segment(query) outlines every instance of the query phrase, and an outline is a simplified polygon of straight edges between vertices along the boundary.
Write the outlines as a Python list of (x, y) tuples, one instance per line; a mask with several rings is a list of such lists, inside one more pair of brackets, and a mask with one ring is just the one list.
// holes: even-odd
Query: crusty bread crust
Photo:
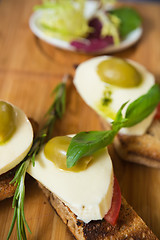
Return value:
[[(8, 198), (12, 197), (14, 195), (16, 188), (17, 187), (13, 184), (10, 184), (10, 183), (14, 177), (17, 167), (13, 168), (15, 169), (12, 169), (5, 173), (0, 175), (0, 201), (5, 199)], [(36, 134), (38, 130), (38, 126), (37, 122), (36, 122), (31, 118), (29, 118), (30, 122), (31, 122), (34, 134), (34, 135)]]
[(15, 174), (16, 168), (15, 168), (11, 170), (6, 173), (5, 173), (1, 175), (0, 176), (0, 201), (13, 196), (16, 189), (16, 186), (14, 184), (10, 184), (10, 183), (13, 178)]
[[(160, 168), (160, 121), (158, 120), (154, 120), (149, 128), (145, 134), (140, 136), (131, 136), (119, 134), (115, 137), (113, 144), (115, 149), (117, 153), (122, 159), (127, 161), (136, 163), (151, 167)], [(101, 122), (104, 129), (108, 130), (110, 128), (109, 123), (105, 122), (107, 121), (101, 118)]]
[(63, 221), (68, 227), (77, 240), (134, 240), (158, 240), (158, 239), (147, 226), (126, 201), (122, 196), (122, 202), (119, 217), (116, 226), (112, 226), (104, 220), (92, 221), (86, 224), (82, 221), (77, 219), (76, 215), (58, 198), (52, 193), (39, 183), (39, 184), (51, 205), (56, 211)]

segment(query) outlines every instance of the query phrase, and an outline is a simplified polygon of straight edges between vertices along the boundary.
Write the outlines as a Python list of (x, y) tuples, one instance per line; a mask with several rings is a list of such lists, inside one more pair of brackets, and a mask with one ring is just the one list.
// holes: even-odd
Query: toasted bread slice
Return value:
[[(160, 168), (160, 121), (158, 120), (153, 120), (153, 121), (146, 133), (140, 136), (131, 136), (119, 134), (115, 137), (115, 139), (113, 143), (115, 149), (117, 153), (122, 159), (127, 161), (136, 163), (151, 167)], [(101, 122), (104, 129), (108, 130), (110, 127), (109, 123), (108, 123), (103, 119), (101, 117)]]
[(120, 240), (124, 239), (133, 240), (139, 239), (148, 240), (158, 240), (158, 239), (147, 226), (143, 221), (126, 201), (122, 196), (122, 202), (119, 216), (117, 224), (113, 226), (108, 223), (103, 219), (103, 220), (92, 221), (87, 224), (80, 220), (78, 220), (75, 214), (58, 198), (52, 193), (39, 183), (38, 183), (41, 188), (46, 196), (51, 205), (56, 211), (63, 221), (68, 227), (77, 240)]
[[(17, 187), (13, 184), (10, 184), (11, 181), (14, 177), (17, 167), (13, 168), (15, 169), (12, 169), (5, 173), (1, 175), (0, 176), (0, 201), (5, 199), (8, 198), (12, 197), (14, 195), (16, 188)], [(38, 130), (38, 126), (37, 122), (36, 122), (31, 118), (29, 119), (32, 125), (33, 129), (34, 135), (36, 134)]]
[(13, 178), (16, 170), (16, 168), (13, 169), (1, 175), (0, 176), (0, 201), (13, 196), (16, 189), (16, 186), (12, 184), (10, 184), (10, 182)]

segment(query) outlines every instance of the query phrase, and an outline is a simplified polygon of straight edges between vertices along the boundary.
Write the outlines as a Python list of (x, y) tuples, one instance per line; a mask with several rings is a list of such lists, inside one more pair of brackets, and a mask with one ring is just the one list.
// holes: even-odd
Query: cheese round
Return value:
[(31, 124), (22, 110), (21, 110), (15, 106), (14, 106), (16, 127), (14, 132), (10, 138), (4, 143), (0, 145), (0, 174), (2, 174), (8, 171), (13, 168), (21, 162), (27, 154), (31, 147), (33, 139), (33, 132)]
[(99, 220), (103, 218), (110, 208), (112, 199), (113, 189), (113, 171), (112, 162), (108, 153), (107, 149), (105, 148), (93, 154), (93, 159), (85, 170), (79, 172), (65, 171), (58, 168), (56, 166), (54, 163), (46, 158), (42, 148), (41, 152), (36, 156), (35, 167), (31, 163), (27, 171), (33, 177), (65, 203), (77, 216), (77, 218), (83, 220), (86, 224), (92, 220)]
[[(126, 88), (127, 87), (121, 87), (110, 84), (101, 80), (101, 76), (98, 73), (99, 68), (100, 64), (113, 57), (107, 56), (99, 56), (101, 57), (96, 57), (84, 62), (77, 67), (74, 79), (74, 84), (78, 92), (82, 98), (85, 102), (87, 104), (91, 107), (100, 115), (107, 121), (111, 123), (115, 118), (116, 114), (120, 108), (125, 102), (129, 101), (123, 110), (123, 113), (125, 113), (127, 106), (136, 99), (142, 95), (147, 93), (150, 88), (154, 85), (155, 81), (153, 74), (149, 72), (141, 65), (135, 62), (130, 60), (125, 60), (139, 72), (142, 77), (141, 83), (135, 86)], [(148, 117), (138, 124), (132, 127), (128, 128), (124, 128), (120, 130), (121, 133), (129, 135), (140, 135), (144, 134), (151, 123), (155, 114), (155, 110), (153, 113), (148, 116)], [(128, 81), (130, 81), (129, 74), (127, 74)], [(121, 72), (121, 78), (123, 78), (123, 74)], [(126, 77), (124, 71), (124, 79)], [(134, 74), (131, 75), (133, 78)], [(108, 74), (110, 73), (108, 70)]]

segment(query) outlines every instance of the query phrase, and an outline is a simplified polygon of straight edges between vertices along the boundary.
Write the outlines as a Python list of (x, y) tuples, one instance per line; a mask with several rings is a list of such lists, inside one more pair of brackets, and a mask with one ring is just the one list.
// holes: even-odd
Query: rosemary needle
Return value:
[(25, 187), (25, 178), (27, 169), (31, 161), (34, 167), (35, 161), (35, 157), (39, 152), (41, 148), (41, 147), (51, 136), (55, 121), (58, 119), (62, 118), (63, 115), (65, 111), (66, 91), (66, 84), (67, 80), (71, 77), (69, 75), (65, 75), (63, 79), (62, 83), (58, 84), (56, 88), (54, 89), (53, 94), (55, 95), (54, 100), (51, 106), (45, 115), (45, 120), (46, 118), (44, 125), (37, 135), (33, 141), (32, 147), (26, 157), (24, 158), (16, 172), (14, 177), (11, 183), (17, 185), (15, 193), (13, 199), (12, 206), (14, 209), (14, 213), (13, 218), (9, 232), (7, 238), (7, 240), (9, 240), (14, 226), (16, 222), (17, 226), (17, 239), (20, 240), (24, 239), (25, 240), (27, 239), (26, 234), (25, 227), (26, 225), (27, 230), (31, 233), (30, 229), (26, 221), (24, 213), (24, 209)]

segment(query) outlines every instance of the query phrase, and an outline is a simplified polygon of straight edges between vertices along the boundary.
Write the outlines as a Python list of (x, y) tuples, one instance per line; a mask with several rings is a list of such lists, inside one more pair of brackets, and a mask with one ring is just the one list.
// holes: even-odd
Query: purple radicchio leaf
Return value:
[(98, 18), (92, 18), (89, 22), (89, 26), (93, 28), (93, 32), (89, 33), (89, 35), (85, 38), (87, 39), (81, 40), (75, 40), (70, 43), (71, 45), (71, 46), (75, 47), (78, 51), (89, 52), (87, 53), (97, 52), (113, 44), (113, 40), (112, 36), (101, 37), (101, 33), (102, 25)]
[(92, 26), (93, 32), (89, 33), (88, 37), (87, 38), (87, 39), (100, 38), (101, 36), (102, 24), (98, 18), (92, 18), (89, 22), (88, 24), (91, 28)]
[(90, 53), (94, 52), (99, 51), (107, 47), (108, 46), (113, 44), (113, 38), (111, 36), (107, 36), (104, 38), (95, 39), (91, 39), (87, 40), (87, 39), (83, 41), (75, 41), (77, 40), (70, 42), (71, 46), (75, 47), (77, 50), (86, 52)]

